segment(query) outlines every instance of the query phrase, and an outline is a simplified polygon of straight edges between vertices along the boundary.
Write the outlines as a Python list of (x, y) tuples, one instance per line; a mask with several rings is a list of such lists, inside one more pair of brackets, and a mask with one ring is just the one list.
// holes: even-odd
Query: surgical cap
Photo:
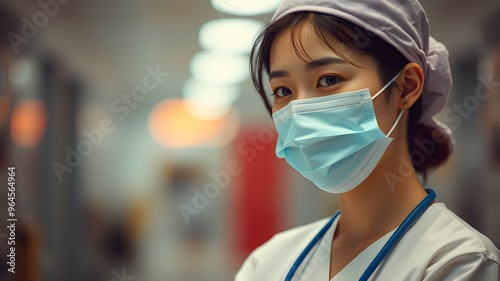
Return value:
[(451, 130), (445, 125), (436, 120), (434, 116), (444, 108), (450, 92), (452, 81), (448, 57), (448, 52), (445, 46), (429, 35), (429, 24), (425, 12), (417, 0), (367, 0), (363, 1), (343, 0), (284, 0), (277, 10), (272, 19), (274, 21), (292, 12), (307, 11), (328, 14), (343, 19), (359, 26), (375, 34), (395, 48), (411, 62), (417, 62), (422, 68), (425, 76), (424, 81), (424, 88), (422, 94), (422, 110), (419, 122), (442, 130), (451, 137)]

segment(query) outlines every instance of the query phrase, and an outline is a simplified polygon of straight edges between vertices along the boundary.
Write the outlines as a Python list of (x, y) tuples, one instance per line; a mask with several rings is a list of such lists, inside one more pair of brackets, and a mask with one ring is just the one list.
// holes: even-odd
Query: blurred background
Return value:
[[(8, 167), (14, 166), (16, 173), (16, 275), (8, 272), (7, 188), (0, 192), (0, 280), (46, 281), (107, 280), (231, 280), (247, 255), (277, 232), (328, 216), (338, 207), (335, 196), (320, 191), (274, 156), (275, 133), (272, 123), (249, 79), (248, 58), (250, 43), (257, 30), (270, 19), (279, 2), (274, 0), (193, 0), (189, 1), (155, 0), (132, 1), (58, 0), (0, 0), (0, 183), (6, 187)], [(431, 174), (427, 185), (437, 190), (438, 199), (500, 246), (500, 2), (496, 0), (421, 0), (428, 14), (432, 35), (448, 46), (454, 79), (452, 94), (440, 120), (454, 129), (456, 149), (448, 164)]]

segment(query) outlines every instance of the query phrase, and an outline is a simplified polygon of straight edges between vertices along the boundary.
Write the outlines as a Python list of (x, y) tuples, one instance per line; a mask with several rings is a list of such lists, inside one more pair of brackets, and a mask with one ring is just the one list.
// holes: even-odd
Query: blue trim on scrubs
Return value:
[[(369, 279), (373, 273), (384, 259), (397, 244), (404, 235), (428, 208), (434, 201), (436, 197), (436, 193), (431, 189), (426, 189), (427, 195), (410, 213), (392, 235), (367, 268), (358, 281), (365, 281)], [(302, 252), (291, 267), (284, 281), (291, 281), (296, 272), (301, 264), (312, 249), (325, 234), (340, 213), (339, 209), (309, 243)]]

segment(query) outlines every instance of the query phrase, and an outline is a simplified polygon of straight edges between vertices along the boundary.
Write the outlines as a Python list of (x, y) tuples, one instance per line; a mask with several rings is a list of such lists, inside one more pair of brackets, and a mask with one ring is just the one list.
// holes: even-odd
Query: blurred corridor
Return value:
[[(338, 208), (336, 198), (315, 188), (274, 154), (276, 137), (273, 125), (248, 76), (248, 47), (257, 29), (269, 21), (278, 1), (255, 1), (259, 7), (254, 14), (244, 0), (202, 1), (142, 0), (102, 1), (64, 0), (16, 1), (0, 0), (0, 182), (4, 187), (0, 193), (0, 281), (133, 280), (150, 281), (231, 280), (246, 255), (277, 232), (327, 216)], [(456, 146), (449, 164), (430, 175), (427, 185), (435, 188), (439, 200), (500, 246), (500, 12), (500, 2), (496, 0), (459, 1), (445, 0), (421, 0), (431, 23), (431, 33), (449, 48), (454, 81), (451, 97), (440, 119), (454, 130)], [(8, 221), (8, 167), (15, 167), (15, 248), (15, 274), (8, 272), (10, 251)]]

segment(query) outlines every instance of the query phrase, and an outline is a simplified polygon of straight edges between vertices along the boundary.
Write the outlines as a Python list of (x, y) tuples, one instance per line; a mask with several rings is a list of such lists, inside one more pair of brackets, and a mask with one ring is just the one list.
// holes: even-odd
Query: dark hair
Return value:
[[(302, 60), (310, 59), (297, 37), (304, 23), (309, 24), (320, 41), (341, 57), (354, 64), (344, 55), (336, 50), (328, 40), (325, 34), (329, 34), (344, 44), (353, 51), (371, 56), (376, 62), (379, 72), (380, 80), (385, 84), (401, 70), (409, 61), (391, 45), (373, 33), (345, 20), (327, 14), (308, 12), (296, 12), (284, 16), (270, 24), (260, 32), (253, 46), (250, 56), (250, 69), (254, 85), (270, 114), (272, 107), (267, 97), (264, 81), (264, 72), (269, 76), (270, 52), (271, 46), (277, 35), (287, 28), (291, 28), (291, 41), (296, 54)], [(451, 138), (439, 130), (418, 122), (421, 114), (423, 95), (412, 106), (409, 111), (408, 130), (407, 129), (408, 147), (412, 163), (416, 171), (422, 174), (426, 180), (427, 172), (445, 163), (452, 151)], [(392, 89), (401, 86), (394, 83), (387, 89), (389, 100)]]

